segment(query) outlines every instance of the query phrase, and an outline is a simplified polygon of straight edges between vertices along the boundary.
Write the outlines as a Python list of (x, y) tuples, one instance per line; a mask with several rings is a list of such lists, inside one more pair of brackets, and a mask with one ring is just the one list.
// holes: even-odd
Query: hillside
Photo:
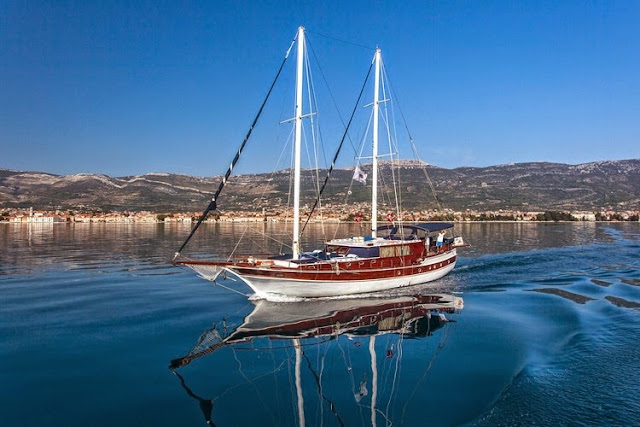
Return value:
[[(540, 162), (503, 165), (486, 167), (465, 167), (450, 169), (404, 161), (395, 179), (401, 182), (403, 207), (425, 209), (435, 207), (434, 198), (425, 178), (424, 170), (427, 170), (439, 198), (445, 207), (460, 210), (464, 209), (491, 210), (500, 209), (523, 210), (592, 210), (604, 207), (619, 209), (640, 209), (640, 160), (597, 162), (575, 165)], [(155, 173), (138, 176), (116, 177), (93, 174), (81, 174), (64, 176), (45, 173), (4, 170), (0, 170), (0, 207), (32, 207), (37, 208), (179, 211), (204, 209), (221, 177), (199, 177), (175, 174)], [(250, 210), (263, 207), (281, 207), (287, 204), (290, 172), (285, 170), (270, 174), (242, 175), (234, 176), (218, 202), (221, 210)], [(325, 203), (343, 203), (351, 186), (348, 202), (366, 202), (369, 197), (368, 187), (351, 180), (352, 170), (341, 169), (335, 171), (324, 198)], [(314, 203), (313, 179), (315, 172), (303, 170), (303, 181), (310, 184), (304, 188), (303, 203)], [(382, 182), (387, 184), (394, 181), (388, 164), (383, 164), (381, 171)], [(394, 204), (392, 200), (382, 195), (382, 200)], [(322, 182), (325, 172), (320, 171), (319, 175)], [(366, 164), (363, 168), (368, 173)]]

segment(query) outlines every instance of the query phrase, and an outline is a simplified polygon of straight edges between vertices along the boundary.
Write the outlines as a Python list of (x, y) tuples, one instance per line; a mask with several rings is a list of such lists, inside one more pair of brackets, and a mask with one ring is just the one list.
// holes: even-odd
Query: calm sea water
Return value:
[[(168, 261), (189, 230), (177, 225), (74, 225), (30, 226), (0, 225), (0, 425), (199, 425), (209, 420), (218, 425), (342, 425), (571, 424), (638, 425), (640, 421), (640, 308), (640, 224), (634, 223), (502, 224), (465, 224), (456, 227), (473, 246), (460, 252), (459, 263), (451, 274), (434, 284), (367, 298), (263, 304), (212, 285), (188, 271), (172, 267)], [(243, 225), (206, 225), (190, 245), (190, 254), (228, 255), (243, 235), (235, 253), (278, 249), (278, 243), (266, 236), (279, 234), (275, 226), (267, 225), (246, 231)], [(424, 297), (434, 293), (451, 294), (464, 299), (464, 308), (451, 312), (444, 306), (414, 304), (386, 312), (376, 307), (411, 296)], [(304, 246), (334, 235), (336, 229), (314, 226)], [(259, 331), (260, 320), (282, 325), (278, 335)], [(172, 360), (192, 354), (192, 362), (174, 371), (168, 368)], [(339, 234), (353, 235), (361, 233), (357, 225), (342, 225)], [(253, 338), (235, 339), (242, 328), (252, 328)], [(328, 313), (344, 317), (322, 329)], [(355, 321), (369, 322), (367, 327), (350, 325), (345, 313)], [(248, 292), (237, 283), (227, 279), (223, 284)]]

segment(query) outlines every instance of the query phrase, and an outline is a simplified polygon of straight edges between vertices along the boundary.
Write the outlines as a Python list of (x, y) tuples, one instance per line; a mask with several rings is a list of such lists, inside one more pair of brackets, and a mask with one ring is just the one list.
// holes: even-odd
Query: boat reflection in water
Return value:
[[(364, 410), (372, 425), (393, 423), (392, 418), (403, 416), (407, 405), (420, 386), (446, 338), (446, 328), (440, 333), (441, 341), (426, 345), (430, 341), (404, 340), (429, 337), (455, 319), (451, 315), (464, 308), (462, 298), (449, 294), (425, 294), (388, 297), (369, 297), (346, 299), (325, 299), (295, 302), (271, 302), (263, 299), (255, 301), (253, 310), (238, 327), (230, 331), (224, 322), (222, 328), (214, 327), (203, 332), (193, 349), (185, 356), (172, 360), (170, 366), (188, 395), (198, 401), (207, 422), (211, 423), (213, 404), (218, 398), (235, 399), (231, 396), (236, 390), (244, 408), (267, 408), (274, 423), (306, 425), (305, 412), (312, 424), (332, 424), (325, 412), (339, 425), (362, 423)], [(207, 399), (194, 392), (177, 369), (214, 352), (221, 356), (216, 369), (216, 378), (222, 383), (234, 382), (229, 367), (238, 365), (241, 383), (217, 392), (219, 397)], [(288, 386), (278, 390), (290, 392), (284, 404), (280, 395), (277, 402), (265, 402), (273, 398), (277, 380), (288, 382)], [(412, 368), (401, 377), (400, 371), (406, 356), (402, 356), (409, 341), (414, 344), (411, 349)], [(262, 405), (248, 403), (246, 391), (239, 391), (245, 385), (257, 391)], [(269, 351), (272, 363), (265, 374), (264, 351)], [(230, 364), (230, 359), (221, 355), (230, 349), (237, 364)], [(293, 406), (296, 419), (283, 418), (283, 411), (290, 413)], [(241, 404), (233, 401), (225, 403), (224, 408)], [(391, 403), (400, 403), (405, 406), (399, 411)], [(412, 372), (416, 362), (421, 368), (421, 372)], [(239, 360), (238, 354), (253, 360)], [(348, 420), (357, 413), (360, 418)]]

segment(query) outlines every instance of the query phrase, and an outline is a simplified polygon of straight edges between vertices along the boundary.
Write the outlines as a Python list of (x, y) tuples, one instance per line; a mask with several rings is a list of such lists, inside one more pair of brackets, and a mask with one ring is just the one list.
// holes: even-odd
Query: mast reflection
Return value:
[[(185, 366), (197, 359), (223, 349), (248, 350), (247, 346), (257, 346), (261, 349), (284, 355), (285, 360), (295, 360), (293, 378), (289, 378), (292, 387), (291, 400), (296, 411), (294, 423), (305, 426), (305, 408), (323, 406), (329, 409), (337, 422), (342, 425), (345, 421), (336, 409), (346, 399), (330, 395), (330, 390), (337, 385), (323, 383), (335, 380), (323, 379), (324, 359), (331, 351), (329, 347), (332, 342), (348, 340), (354, 349), (363, 347), (362, 357), (352, 359), (346, 368), (349, 375), (354, 376), (353, 369), (366, 369), (359, 384), (354, 384), (350, 400), (361, 408), (368, 408), (372, 425), (376, 425), (379, 418), (390, 422), (378, 400), (383, 398), (393, 399), (379, 382), (388, 379), (387, 368), (383, 368), (383, 377), (378, 376), (379, 365), (394, 360), (391, 365), (396, 371), (400, 369), (403, 340), (429, 337), (454, 319), (450, 316), (463, 308), (463, 298), (450, 294), (424, 294), (389, 297), (369, 297), (363, 298), (307, 300), (299, 302), (272, 302), (264, 300), (252, 301), (254, 308), (237, 328), (228, 331), (225, 323), (220, 330), (216, 327), (204, 331), (190, 352), (184, 356), (171, 360), (170, 369), (174, 370)], [(211, 424), (211, 411), (213, 399), (201, 399), (187, 386), (183, 377), (178, 375), (182, 386), (190, 397), (196, 397), (202, 409), (202, 401), (207, 400), (205, 419)], [(307, 354), (313, 349), (317, 349), (322, 358), (321, 365), (315, 370)], [(301, 372), (303, 365), (312, 374), (313, 382), (308, 379), (305, 386)], [(280, 342), (277, 347), (259, 345), (264, 340), (269, 343)], [(361, 344), (362, 339), (368, 339), (368, 346)], [(328, 372), (324, 372), (325, 378), (331, 378)], [(388, 403), (385, 410), (389, 412)]]

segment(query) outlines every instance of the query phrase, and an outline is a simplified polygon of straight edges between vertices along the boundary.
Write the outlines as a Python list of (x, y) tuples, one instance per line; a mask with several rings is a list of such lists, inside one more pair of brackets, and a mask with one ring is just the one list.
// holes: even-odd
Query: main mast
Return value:
[(379, 48), (377, 48), (374, 56), (375, 60), (374, 94), (373, 107), (373, 131), (372, 154), (372, 184), (371, 229), (371, 235), (374, 240), (377, 236), (377, 193), (378, 171), (378, 124), (379, 102), (379, 89), (380, 67), (380, 57), (381, 53)]
[(293, 232), (292, 255), (294, 260), (299, 259), (299, 254), (300, 250), (299, 243), (299, 237), (300, 215), (299, 211), (300, 199), (300, 178), (301, 156), (302, 110), (303, 65), (304, 47), (304, 29), (301, 25), (298, 30), (296, 81), (295, 121), (294, 130), (295, 128), (294, 153), (294, 179)]

